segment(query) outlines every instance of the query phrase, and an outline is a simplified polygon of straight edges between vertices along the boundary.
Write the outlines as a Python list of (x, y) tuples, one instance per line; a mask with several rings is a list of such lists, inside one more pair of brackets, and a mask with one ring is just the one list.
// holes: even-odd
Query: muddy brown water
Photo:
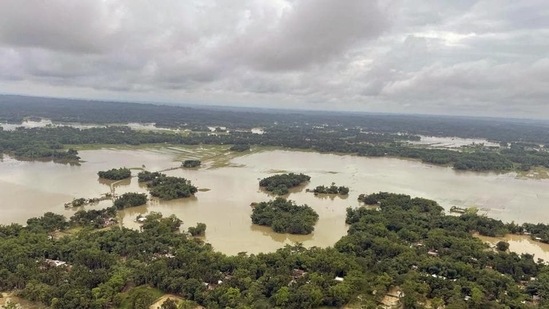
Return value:
[(524, 254), (526, 253), (534, 255), (534, 260), (542, 259), (546, 262), (549, 262), (549, 244), (548, 244), (533, 240), (530, 235), (514, 235), (510, 234), (503, 237), (492, 237), (477, 235), (474, 236), (478, 238), (492, 246), (496, 246), (499, 241), (504, 241), (509, 243), (509, 250), (518, 254)]
[[(120, 211), (122, 225), (133, 228), (139, 227), (134, 221), (137, 215), (156, 211), (168, 215), (174, 214), (184, 221), (184, 229), (201, 221), (207, 224), (205, 240), (221, 252), (232, 254), (244, 251), (252, 253), (273, 251), (287, 244), (301, 242), (306, 246), (331, 246), (346, 233), (345, 214), (346, 207), (360, 207), (357, 198), (358, 194), (382, 191), (402, 193), (436, 200), (447, 209), (454, 205), (461, 207), (476, 206), (486, 211), (488, 215), (506, 221), (548, 223), (549, 180), (517, 179), (515, 174), (456, 172), (450, 168), (428, 165), (416, 161), (387, 158), (369, 158), (308, 152), (274, 150), (247, 155), (231, 160), (231, 166), (211, 169), (186, 170), (178, 169), (166, 172), (170, 175), (188, 178), (198, 187), (211, 190), (198, 192), (194, 198), (167, 201), (151, 200), (147, 205)], [(97, 180), (97, 171), (125, 166), (156, 171), (178, 166), (181, 153), (176, 148), (147, 150), (122, 150), (108, 149), (81, 151), (80, 155), (85, 162), (80, 167), (43, 162), (21, 162), (5, 156), (0, 163), (0, 224), (25, 223), (28, 218), (41, 215), (49, 211), (71, 216), (77, 209), (66, 210), (63, 204), (79, 197), (91, 198), (110, 191), (109, 183)], [(292, 192), (288, 198), (300, 204), (307, 204), (316, 210), (320, 217), (313, 234), (304, 236), (273, 233), (269, 228), (252, 225), (250, 218), (251, 210), (250, 203), (271, 200), (271, 196), (258, 189), (258, 179), (271, 175), (275, 171), (304, 172), (312, 177), (309, 184)], [(350, 187), (351, 191), (347, 198), (328, 196), (315, 197), (312, 193), (304, 192), (307, 188), (312, 189), (318, 185), (329, 185), (333, 182)], [(146, 188), (133, 179), (116, 184), (116, 192), (146, 192)], [(111, 201), (104, 201), (97, 205), (84, 207), (88, 209), (111, 206)]]

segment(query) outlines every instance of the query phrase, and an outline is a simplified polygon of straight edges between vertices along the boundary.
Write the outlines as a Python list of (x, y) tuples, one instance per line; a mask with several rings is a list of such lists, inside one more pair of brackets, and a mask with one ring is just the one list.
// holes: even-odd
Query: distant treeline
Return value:
[[(0, 131), (0, 153), (9, 154), (22, 159), (41, 159), (59, 161), (79, 161), (78, 153), (74, 150), (64, 150), (72, 145), (93, 144), (117, 144), (135, 145), (164, 143), (186, 145), (208, 144), (213, 145), (228, 145), (234, 151), (246, 151), (250, 145), (284, 147), (298, 149), (355, 154), (365, 156), (385, 156), (418, 159), (427, 163), (452, 166), (459, 170), (490, 171), (528, 170), (533, 166), (549, 166), (549, 154), (545, 145), (549, 145), (549, 125), (545, 123), (495, 119), (478, 119), (443, 117), (429, 117), (394, 115), (346, 114), (313, 112), (305, 114), (298, 112), (266, 112), (238, 109), (229, 110), (122, 103), (96, 102), (19, 97), (15, 96), (0, 96), (0, 121), (19, 121), (29, 116), (50, 118), (55, 121), (104, 123), (121, 122), (154, 122), (161, 126), (183, 128), (192, 131), (188, 134), (179, 134), (172, 132), (144, 132), (118, 126), (103, 128), (80, 129), (68, 127), (23, 129), (12, 131)], [(503, 147), (470, 147), (464, 150), (434, 149), (411, 145), (407, 142), (420, 140), (419, 134), (425, 135), (482, 138), (500, 142)], [(223, 126), (231, 129), (229, 133), (212, 134), (207, 126)], [(262, 127), (265, 134), (252, 134), (251, 127)]]
[(135, 122), (144, 123), (156, 123), (159, 127), (185, 128), (197, 131), (209, 131), (207, 126), (226, 127), (233, 130), (257, 127), (271, 128), (278, 127), (317, 127), (358, 129), (364, 132), (372, 132), (393, 134), (460, 137), (465, 138), (482, 138), (495, 141), (512, 142), (529, 142), (539, 144), (549, 144), (549, 123), (541, 121), (489, 118), (476, 118), (441, 116), (395, 115), (385, 115), (361, 113), (354, 113), (285, 111), (239, 108), (224, 108), (192, 107), (78, 100), (2, 95), (0, 99), (0, 122), (4, 121), (18, 123), (30, 116), (46, 118), (56, 122), (73, 122), (106, 124)]
[(319, 128), (298, 128), (274, 129), (261, 135), (244, 132), (234, 132), (224, 135), (214, 135), (203, 133), (184, 135), (169, 133), (135, 131), (127, 127), (115, 127), (84, 129), (65, 127), (56, 128), (39, 128), (10, 131), (0, 131), (0, 152), (11, 154), (19, 158), (48, 159), (60, 159), (77, 160), (79, 154), (73, 150), (63, 151), (63, 145), (102, 144), (122, 144), (133, 145), (166, 143), (170, 144), (191, 145), (205, 144), (216, 145), (248, 144), (263, 146), (272, 146), (313, 150), (321, 152), (335, 152), (377, 157), (398, 157), (418, 159), (426, 163), (442, 165), (450, 165), (459, 170), (488, 171), (509, 171), (513, 169), (529, 170), (533, 166), (549, 167), (549, 153), (546, 148), (527, 143), (513, 143), (503, 148), (476, 147), (462, 151), (443, 149), (434, 149), (412, 146), (401, 141), (402, 136), (386, 134), (362, 133), (343, 129), (336, 131)]

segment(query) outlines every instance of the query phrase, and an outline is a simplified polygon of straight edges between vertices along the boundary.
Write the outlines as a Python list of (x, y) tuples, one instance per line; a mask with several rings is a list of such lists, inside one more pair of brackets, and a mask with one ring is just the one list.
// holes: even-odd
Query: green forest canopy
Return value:
[(113, 169), (105, 171), (99, 171), (98, 174), (99, 177), (104, 179), (113, 180), (120, 180), (128, 178), (132, 177), (131, 176), (131, 170), (127, 168), (119, 168), (117, 169), (113, 168)]
[(141, 171), (143, 172), (138, 173), (138, 178), (139, 182), (145, 182), (152, 196), (167, 200), (190, 197), (195, 194), (198, 190), (189, 180), (179, 177), (168, 176), (165, 174), (158, 172)]
[(322, 185), (316, 187), (313, 191), (316, 194), (332, 194), (347, 195), (349, 192), (349, 188), (345, 186), (336, 186), (333, 182), (330, 186), (326, 186)]
[(263, 188), (267, 191), (277, 195), (284, 195), (289, 193), (289, 189), (300, 185), (310, 180), (310, 176), (303, 174), (287, 173), (289, 174), (280, 174), (267, 177), (259, 181), (259, 186)]
[(147, 195), (143, 193), (124, 193), (119, 197), (115, 199), (114, 204), (113, 204), (116, 209), (120, 210), (126, 208), (139, 206), (143, 205), (147, 203)]
[[(498, 234), (517, 229), (516, 225), (473, 214), (447, 217), (436, 201), (383, 192), (371, 195), (379, 204), (379, 210), (360, 208), (347, 210), (348, 233), (332, 247), (307, 249), (299, 245), (285, 247), (273, 253), (226, 255), (214, 251), (198, 239), (186, 237), (180, 230), (182, 221), (172, 216), (166, 218), (154, 212), (148, 215), (141, 232), (117, 227), (106, 230), (90, 230), (94, 225), (90, 221), (112, 216), (112, 208), (101, 213), (94, 210), (77, 212), (69, 221), (59, 214), (47, 213), (43, 217), (29, 219), (26, 227), (16, 224), (0, 226), (0, 279), (0, 289), (5, 291), (18, 290), (22, 297), (56, 308), (90, 308), (119, 307), (128, 303), (139, 304), (138, 308), (145, 308), (156, 298), (145, 295), (152, 291), (174, 294), (209, 308), (245, 306), (256, 308), (282, 307), (289, 308), (354, 305), (374, 309), (389, 289), (397, 287), (404, 295), (400, 300), (406, 308), (420, 308), (428, 301), (451, 308), (531, 308), (533, 295), (539, 298), (539, 308), (549, 306), (549, 266), (536, 261), (532, 255), (491, 250), (480, 240), (472, 236), (473, 230), (487, 234)], [(57, 230), (64, 231), (79, 226), (88, 226), (74, 235), (51, 239), (50, 233)]]
[(272, 201), (255, 204), (251, 215), (252, 223), (271, 227), (276, 233), (305, 234), (311, 234), (314, 230), (314, 226), (318, 220), (319, 216), (312, 208), (306, 205), (297, 205), (293, 202), (279, 197)]

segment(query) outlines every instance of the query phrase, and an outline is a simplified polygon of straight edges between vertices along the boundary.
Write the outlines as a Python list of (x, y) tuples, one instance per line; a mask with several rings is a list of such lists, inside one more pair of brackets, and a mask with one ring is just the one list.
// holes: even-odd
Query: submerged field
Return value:
[[(195, 197), (170, 201), (152, 200), (146, 205), (120, 211), (120, 220), (124, 226), (136, 228), (135, 216), (153, 211), (161, 212), (166, 215), (174, 214), (183, 220), (185, 228), (202, 221), (208, 225), (205, 240), (222, 252), (233, 254), (243, 251), (252, 252), (269, 252), (289, 243), (301, 242), (308, 246), (330, 246), (346, 233), (345, 208), (360, 206), (357, 200), (358, 194), (382, 191), (397, 192), (434, 199), (448, 210), (451, 206), (468, 207), (475, 206), (491, 216), (505, 221), (528, 222), (543, 222), (546, 211), (543, 204), (549, 197), (547, 180), (521, 179), (512, 174), (457, 172), (447, 167), (427, 165), (417, 161), (386, 158), (375, 158), (258, 148), (242, 153), (228, 151), (229, 146), (168, 146), (164, 145), (126, 146), (100, 148), (80, 147), (83, 162), (79, 167), (43, 162), (24, 162), (5, 157), (0, 164), (0, 192), (4, 198), (1, 223), (24, 222), (29, 218), (51, 211), (69, 216), (77, 209), (64, 209), (63, 204), (79, 197), (91, 198), (109, 192), (111, 183), (97, 179), (97, 171), (120, 167), (139, 168), (133, 171), (134, 175), (141, 169), (152, 171), (166, 170), (167, 175), (184, 177), (191, 180), (200, 190)], [(300, 204), (307, 204), (317, 211), (320, 217), (313, 233), (309, 235), (274, 234), (269, 228), (251, 225), (251, 202), (269, 201), (272, 197), (258, 188), (258, 179), (283, 171), (309, 174), (312, 178), (309, 184), (290, 193), (289, 198)], [(350, 187), (350, 193), (347, 197), (329, 196), (315, 196), (304, 191), (320, 185), (329, 185), (333, 182)], [(116, 193), (148, 191), (134, 178), (115, 184)], [(204, 165), (199, 169), (180, 169), (181, 160), (200, 159)], [(109, 207), (111, 201), (104, 201), (96, 205), (85, 206), (86, 209)]]

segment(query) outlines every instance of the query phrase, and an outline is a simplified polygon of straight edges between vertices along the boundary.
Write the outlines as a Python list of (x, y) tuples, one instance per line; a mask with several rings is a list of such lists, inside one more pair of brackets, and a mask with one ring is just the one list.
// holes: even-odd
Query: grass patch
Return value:
[(71, 148), (79, 151), (109, 149), (110, 150), (148, 150), (157, 151), (161, 153), (170, 153), (174, 154), (174, 161), (182, 161), (190, 159), (201, 160), (205, 168), (217, 168), (230, 166), (235, 167), (239, 167), (229, 162), (235, 158), (265, 151), (280, 149), (275, 147), (254, 146), (250, 151), (240, 152), (229, 151), (229, 148), (233, 145), (192, 145), (162, 144), (147, 144), (137, 145), (115, 144), (93, 144), (71, 145), (65, 145), (65, 148)]

